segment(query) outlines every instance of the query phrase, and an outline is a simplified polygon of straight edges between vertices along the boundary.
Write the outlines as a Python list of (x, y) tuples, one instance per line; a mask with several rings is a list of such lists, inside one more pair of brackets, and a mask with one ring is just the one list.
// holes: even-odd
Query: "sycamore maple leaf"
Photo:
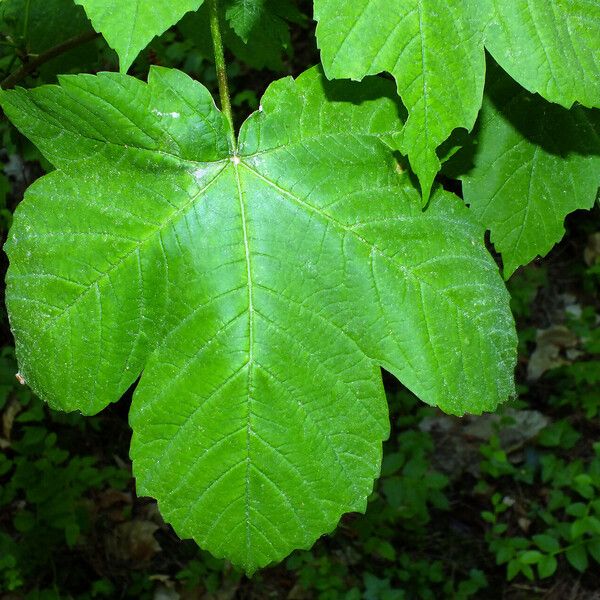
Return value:
[(116, 399), (141, 376), (129, 414), (133, 432), (131, 452), (139, 492), (157, 497), (162, 513), (180, 534), (251, 572), (332, 531), (344, 511), (362, 511), (380, 468), (382, 442), (390, 428), (379, 367), (387, 368), (424, 401), (456, 414), (491, 410), (512, 394), (516, 341), (507, 293), (496, 266), (484, 247), (482, 232), (458, 197), (437, 190), (426, 213), (421, 212), (420, 196), (398, 162), (394, 148), (403, 123), (394, 90), (386, 80), (374, 79), (367, 85), (327, 82), (318, 68), (271, 84), (258, 111), (243, 124), (237, 149), (228, 147), (228, 126), (206, 89), (179, 71), (153, 68), (148, 83), (114, 73), (62, 77), (59, 85), (1, 93), (3, 110), (58, 169), (34, 183), (16, 214), (7, 249), (10, 259), (7, 299), (22, 374), (34, 390), (56, 408), (94, 414)]

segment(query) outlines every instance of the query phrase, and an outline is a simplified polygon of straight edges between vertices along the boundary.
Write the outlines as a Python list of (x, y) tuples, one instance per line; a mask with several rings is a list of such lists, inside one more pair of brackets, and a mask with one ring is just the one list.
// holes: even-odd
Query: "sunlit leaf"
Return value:
[(381, 462), (381, 446), (389, 427), (380, 365), (394, 374), (423, 400), (456, 414), (491, 410), (512, 394), (516, 339), (506, 289), (483, 242), (483, 231), (457, 196), (438, 190), (423, 214), (420, 196), (396, 158), (396, 139), (403, 125), (401, 108), (390, 82), (373, 78), (366, 87), (345, 82), (328, 83), (317, 69), (273, 83), (239, 134), (239, 150), (228, 147), (227, 124), (205, 88), (178, 71), (153, 68), (148, 84), (117, 73), (63, 77), (59, 85), (1, 93), (3, 110), (58, 169), (34, 183), (17, 212), (7, 247), (10, 260), (7, 300), (22, 375), (53, 407), (93, 414), (115, 400), (141, 376), (131, 406), (132, 455), (139, 494), (156, 496), (162, 513), (178, 532), (250, 572), (311, 543), (335, 527), (343, 512), (364, 510)]

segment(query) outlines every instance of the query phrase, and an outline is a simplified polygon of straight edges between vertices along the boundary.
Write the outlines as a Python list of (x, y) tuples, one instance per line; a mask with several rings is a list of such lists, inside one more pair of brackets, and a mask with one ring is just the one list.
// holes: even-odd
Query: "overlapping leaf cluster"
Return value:
[[(599, 8), (582, 0), (541, 2), (458, 1), (314, 0), (323, 67), (273, 83), (232, 143), (230, 125), (204, 87), (177, 70), (153, 68), (147, 84), (121, 73), (62, 77), (59, 85), (1, 93), (4, 112), (57, 169), (34, 184), (16, 214), (7, 249), (10, 259), (7, 299), (22, 375), (33, 389), (54, 407), (93, 414), (115, 401), (141, 376), (131, 408), (132, 454), (139, 491), (157, 497), (162, 511), (179, 533), (252, 572), (333, 529), (343, 511), (362, 510), (379, 469), (388, 423), (379, 367), (385, 367), (425, 401), (454, 414), (492, 410), (512, 395), (516, 342), (506, 289), (482, 239), (485, 225), (505, 260), (506, 276), (559, 239), (565, 213), (594, 202), (600, 171), (597, 113), (585, 107), (599, 105)], [(207, 15), (202, 0), (180, 0), (159, 5), (148, 0), (76, 0), (119, 56), (123, 73), (149, 41), (185, 16), (206, 27)], [(242, 53), (260, 39), (251, 63), (270, 65), (290, 43), (288, 22), (304, 20), (292, 1), (229, 0), (220, 6), (232, 51)], [(465, 202), (432, 184), (444, 158), (456, 153), (447, 169), (463, 180)], [(456, 128), (473, 128), (483, 102), (475, 143), (446, 142)], [(491, 63), (486, 87), (484, 46), (527, 92)], [(373, 76), (361, 83), (335, 82), (327, 78), (359, 78), (390, 71), (397, 84)], [(419, 192), (401, 155), (406, 155), (421, 184)]]
[[(600, 4), (583, 0), (517, 0), (511, 3), (500, 0), (364, 0), (348, 3), (332, 0), (314, 0), (318, 42), (322, 52), (323, 65), (328, 76), (361, 79), (367, 75), (386, 71), (394, 75), (399, 93), (409, 112), (401, 146), (419, 177), (425, 201), (441, 162), (436, 150), (456, 128), (472, 129), (481, 106), (486, 68), (484, 46), (507, 73), (524, 88), (568, 109), (576, 102), (585, 107), (600, 107)], [(506, 276), (539, 254), (545, 254), (562, 236), (564, 215), (576, 208), (590, 208), (600, 183), (599, 166), (598, 115), (578, 108), (568, 114), (513, 85), (506, 92), (496, 120), (487, 118), (493, 102), (488, 100), (479, 132), (487, 149), (475, 154), (475, 172), (467, 177), (471, 184), (467, 200), (487, 209), (476, 211), (503, 253), (507, 265)], [(480, 176), (493, 152), (500, 158), (482, 186)], [(511, 160), (518, 156), (530, 166), (530, 177), (521, 162), (518, 176), (513, 176)], [(575, 190), (556, 174), (555, 163), (569, 157), (560, 170), (575, 183)], [(505, 131), (512, 130), (512, 142), (498, 136), (497, 120), (505, 122)], [(527, 147), (536, 154), (533, 161), (517, 154)], [(489, 84), (506, 76), (493, 69)], [(557, 128), (554, 116), (558, 115), (562, 125)], [(561, 201), (552, 195), (571, 197)], [(510, 104), (508, 115), (503, 109)]]
[[(485, 185), (478, 185), (486, 160), (481, 152), (471, 156), (476, 171), (462, 174), (470, 183), (469, 204), (488, 207), (477, 213), (505, 260), (505, 275), (509, 277), (517, 267), (546, 252), (564, 235), (563, 218), (573, 210), (592, 206), (600, 180), (597, 161), (600, 154), (597, 111), (587, 111), (574, 104), (589, 108), (600, 108), (600, 5), (582, 0), (541, 0), (507, 3), (496, 0), (392, 0), (364, 0), (348, 3), (337, 0), (314, 0), (314, 13), (326, 76), (356, 79), (386, 71), (395, 77), (398, 91), (409, 114), (399, 146), (419, 178), (425, 203), (445, 155), (441, 147), (457, 128), (472, 130), (482, 105), (486, 69), (484, 47), (511, 78), (530, 92), (529, 96), (514, 85), (513, 93), (526, 99), (512, 119), (502, 109), (498, 116), (512, 127), (515, 144), (524, 149), (531, 137), (532, 126), (540, 131), (531, 147), (541, 149), (532, 163), (532, 186), (522, 169), (518, 178), (511, 175), (512, 166), (505, 155), (496, 167), (496, 184), (491, 184), (487, 172)], [(226, 0), (222, 11), (228, 22), (225, 40), (234, 53), (257, 67), (281, 68), (281, 49), (291, 50), (287, 21), (301, 22), (304, 17), (292, 1), (250, 0)], [(110, 44), (118, 50), (125, 71), (139, 51), (153, 38), (203, 1), (169, 3), (169, 14), (157, 16), (153, 3), (140, 0), (126, 3), (136, 10), (136, 20), (127, 20), (105, 0), (81, 0), (95, 26), (106, 35)], [(539, 162), (537, 157), (548, 154), (561, 162), (564, 156), (574, 157), (560, 168), (574, 181), (577, 189), (572, 192), (559, 184), (537, 185), (535, 181), (558, 181), (553, 159)], [(208, 40), (205, 9), (186, 19), (186, 31)], [(484, 139), (491, 121), (483, 117), (477, 134)], [(562, 127), (554, 129), (553, 114), (564, 114)], [(571, 196), (569, 202), (547, 198), (555, 193)], [(490, 198), (489, 185), (502, 186), (502, 192)], [(491, 64), (493, 75), (488, 81), (506, 77)], [(584, 152), (572, 140), (586, 138)], [(548, 153), (544, 140), (552, 138), (551, 149)], [(551, 103), (560, 104), (566, 111), (553, 107)], [(535, 98), (534, 92), (542, 96), (547, 102)], [(589, 184), (576, 185), (581, 178)], [(581, 118), (588, 124), (582, 131)], [(499, 143), (494, 150), (502, 154)], [(590, 142), (589, 128), (594, 129)]]

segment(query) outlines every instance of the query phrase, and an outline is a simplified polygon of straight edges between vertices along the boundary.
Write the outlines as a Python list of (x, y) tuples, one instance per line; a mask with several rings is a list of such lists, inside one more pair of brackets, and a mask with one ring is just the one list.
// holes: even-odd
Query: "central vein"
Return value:
[(237, 186), (240, 208), (240, 214), (242, 226), (247, 278), (248, 300), (248, 340), (249, 344), (248, 355), (248, 405), (246, 431), (246, 463), (245, 486), (245, 510), (246, 532), (246, 550), (250, 553), (250, 470), (251, 464), (250, 460), (252, 427), (253, 366), (254, 356), (254, 321), (253, 288), (247, 219), (246, 209), (239, 171), (239, 157), (237, 161), (232, 159)]

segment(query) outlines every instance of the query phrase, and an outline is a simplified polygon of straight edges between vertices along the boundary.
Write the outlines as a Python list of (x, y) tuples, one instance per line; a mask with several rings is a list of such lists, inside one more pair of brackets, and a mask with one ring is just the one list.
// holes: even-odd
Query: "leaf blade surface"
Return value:
[(252, 572), (333, 529), (344, 511), (363, 511), (381, 462), (381, 445), (390, 429), (379, 367), (385, 366), (425, 401), (455, 413), (490, 410), (513, 393), (512, 373), (516, 343), (506, 290), (482, 242), (482, 231), (456, 196), (438, 191), (424, 214), (419, 197), (393, 151), (403, 112), (387, 81), (374, 79), (369, 86), (326, 81), (318, 69), (274, 83), (263, 97), (262, 108), (241, 127), (239, 156), (229, 155), (225, 122), (204, 88), (178, 72), (154, 68), (148, 85), (117, 74), (63, 78), (61, 86), (2, 94), (2, 104), (10, 117), (59, 169), (36, 184), (17, 213), (10, 241), (9, 307), (22, 372), (37, 392), (57, 407), (94, 413), (115, 399), (142, 373), (129, 416), (134, 433), (131, 452), (139, 492), (157, 497), (162, 512), (180, 534)]

